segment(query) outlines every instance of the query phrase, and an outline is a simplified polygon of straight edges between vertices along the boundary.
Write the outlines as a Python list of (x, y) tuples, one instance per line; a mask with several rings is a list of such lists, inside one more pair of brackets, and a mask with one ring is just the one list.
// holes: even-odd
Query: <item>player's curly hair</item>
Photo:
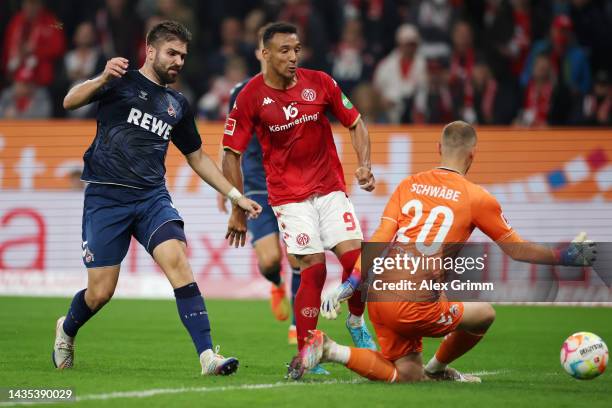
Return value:
[(150, 29), (146, 37), (146, 45), (153, 45), (161, 40), (166, 41), (178, 40), (185, 43), (189, 44), (192, 38), (191, 32), (183, 25), (175, 21), (168, 20), (157, 24)]
[(291, 23), (283, 22), (276, 22), (265, 25), (261, 30), (261, 39), (265, 47), (271, 38), (277, 33), (290, 34), (297, 34), (297, 27)]

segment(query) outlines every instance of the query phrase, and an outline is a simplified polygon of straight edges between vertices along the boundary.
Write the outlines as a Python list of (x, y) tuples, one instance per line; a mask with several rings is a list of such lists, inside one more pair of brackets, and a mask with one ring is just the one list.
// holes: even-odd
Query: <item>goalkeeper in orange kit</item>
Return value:
[[(574, 266), (590, 266), (596, 258), (596, 243), (587, 240), (584, 233), (562, 248), (553, 249), (524, 240), (507, 223), (497, 200), (483, 188), (464, 178), (474, 159), (477, 138), (475, 130), (466, 122), (456, 121), (445, 126), (438, 148), (442, 164), (437, 168), (407, 177), (397, 187), (386, 206), (381, 221), (370, 242), (394, 242), (427, 247), (466, 242), (476, 226), (492, 239), (511, 259), (531, 263)], [(311, 331), (305, 347), (293, 361), (297, 373), (321, 362), (336, 362), (371, 380), (391, 382), (404, 382), (428, 380), (447, 380), (467, 382), (481, 382), (478, 377), (459, 372), (447, 366), (474, 347), (482, 338), (495, 319), (495, 311), (488, 302), (454, 302), (441, 295), (434, 301), (414, 301), (368, 302), (368, 312), (380, 344), (381, 352), (338, 345), (320, 330)], [(361, 278), (360, 263), (358, 259), (353, 274), (322, 301), (321, 314), (328, 318), (336, 318), (340, 302), (351, 296)], [(425, 365), (422, 360), (422, 337), (439, 337), (445, 337), (432, 359)]]

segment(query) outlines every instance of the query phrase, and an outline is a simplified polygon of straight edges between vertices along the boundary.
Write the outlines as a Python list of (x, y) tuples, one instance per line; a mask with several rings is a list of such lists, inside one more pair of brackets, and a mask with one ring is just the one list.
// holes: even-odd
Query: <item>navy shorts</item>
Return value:
[(85, 192), (82, 225), (82, 250), (83, 262), (87, 268), (119, 265), (127, 253), (132, 235), (150, 252), (149, 244), (153, 235), (160, 227), (169, 222), (176, 221), (183, 225), (183, 221), (178, 212), (173, 205), (169, 194), (165, 186), (144, 190), (118, 186), (92, 183), (87, 186)]
[(253, 244), (258, 240), (273, 233), (278, 234), (279, 232), (277, 220), (272, 208), (269, 204), (267, 194), (254, 194), (247, 197), (254, 201), (255, 201), (262, 206), (262, 212), (257, 219), (247, 219), (247, 228), (251, 236), (251, 243)]

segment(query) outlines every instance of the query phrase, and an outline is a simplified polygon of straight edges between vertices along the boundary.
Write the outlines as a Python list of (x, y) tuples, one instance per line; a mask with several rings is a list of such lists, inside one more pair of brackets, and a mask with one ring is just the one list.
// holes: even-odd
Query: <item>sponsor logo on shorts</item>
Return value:
[(90, 263), (94, 261), (94, 256), (93, 252), (89, 249), (87, 245), (87, 241), (84, 241), (82, 244), (83, 251), (82, 255), (85, 262), (86, 263)]
[(310, 241), (310, 240), (309, 236), (305, 233), (299, 233), (296, 238), (296, 242), (299, 246), (303, 247), (307, 245)]
[(315, 100), (316, 98), (316, 92), (312, 89), (307, 88), (303, 90), (301, 95), (304, 100), (311, 102)]
[(451, 315), (449, 315), (445, 316), (442, 312), (440, 315), (440, 319), (437, 319), (439, 320), (435, 322), (438, 324), (441, 324), (445, 326), (448, 326), (452, 324), (453, 323), (453, 319)]
[(459, 306), (457, 304), (453, 304), (449, 309), (449, 311), (453, 316), (457, 317), (459, 314)]
[(304, 317), (309, 318), (313, 318), (317, 317), (318, 313), (319, 313), (319, 309), (315, 307), (306, 307), (301, 310), (301, 313)]

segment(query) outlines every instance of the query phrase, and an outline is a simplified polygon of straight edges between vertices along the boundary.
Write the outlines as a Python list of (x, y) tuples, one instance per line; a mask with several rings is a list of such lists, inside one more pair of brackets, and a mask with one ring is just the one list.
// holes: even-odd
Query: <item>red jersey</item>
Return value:
[(360, 115), (332, 78), (324, 72), (299, 68), (296, 73), (297, 85), (283, 91), (265, 85), (262, 73), (253, 78), (238, 95), (235, 105), (226, 120), (223, 141), (223, 147), (241, 154), (246, 149), (254, 131), (261, 143), (270, 205), (277, 205), (302, 201), (315, 194), (324, 195), (334, 191), (346, 191), (343, 171), (336, 150), (330, 124), (325, 114), (328, 110), (347, 128), (355, 125)]

